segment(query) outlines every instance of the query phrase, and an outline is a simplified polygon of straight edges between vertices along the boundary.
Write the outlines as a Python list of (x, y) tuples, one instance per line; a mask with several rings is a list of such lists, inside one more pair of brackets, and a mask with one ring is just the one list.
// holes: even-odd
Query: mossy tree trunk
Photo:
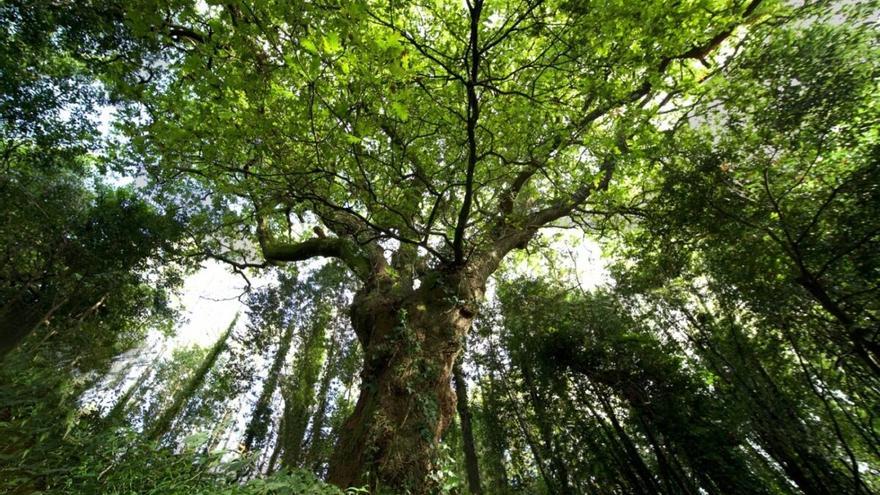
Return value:
[(317, 473), (320, 469), (321, 456), (325, 449), (326, 439), (323, 431), (329, 406), (331, 381), (336, 377), (338, 339), (336, 335), (339, 331), (338, 325), (334, 322), (335, 329), (328, 345), (327, 353), (318, 393), (318, 404), (312, 418), (312, 431), (307, 454), (305, 460), (305, 465)]
[(423, 493), (429, 490), (427, 481), (433, 468), (435, 448), (456, 410), (455, 394), (451, 386), (452, 369), (484, 295), (486, 282), (510, 251), (526, 248), (541, 227), (564, 217), (588, 199), (594, 191), (606, 190), (617, 161), (610, 157), (601, 164), (602, 174), (598, 181), (582, 183), (569, 198), (532, 212), (517, 212), (513, 202), (523, 185), (538, 171), (534, 168), (525, 169), (502, 195), (498, 206), (500, 214), (493, 225), (487, 226), (487, 238), (465, 249), (463, 238), (468, 222), (468, 200), (463, 206), (449, 256), (432, 249), (432, 256), (420, 253), (414, 244), (402, 243), (392, 255), (389, 265), (385, 249), (374, 240), (362, 238), (373, 227), (356, 214), (338, 210), (321, 218), (325, 226), (339, 237), (329, 237), (320, 232), (317, 237), (294, 243), (279, 242), (272, 237), (265, 218), (258, 216), (257, 234), (264, 257), (273, 262), (297, 262), (319, 257), (339, 258), (362, 283), (350, 306), (350, 318), (364, 356), (359, 397), (351, 416), (342, 427), (329, 466), (328, 481), (340, 487), (369, 485), (373, 490), (388, 489), (396, 493)]
[(451, 384), (453, 366), (461, 350), (463, 339), (475, 316), (474, 295), (482, 296), (482, 285), (455, 274), (435, 273), (422, 286), (400, 298), (380, 287), (367, 286), (356, 294), (351, 309), (352, 323), (364, 351), (361, 390), (354, 412), (344, 425), (330, 465), (329, 480), (339, 486), (369, 485), (372, 490), (389, 489), (417, 493), (427, 490), (425, 481), (433, 467), (434, 448), (456, 412), (456, 399)]

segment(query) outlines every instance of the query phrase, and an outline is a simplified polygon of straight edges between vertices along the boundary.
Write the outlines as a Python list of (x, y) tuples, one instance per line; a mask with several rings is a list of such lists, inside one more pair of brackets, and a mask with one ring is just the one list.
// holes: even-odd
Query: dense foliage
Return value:
[[(67, 1), (7, 0), (0, 7), (0, 492), (16, 494), (356, 494), (874, 494), (880, 490), (880, 9), (874, 1), (689, 0), (685, 1), (502, 0), (317, 2), (150, 0)], [(205, 347), (180, 345), (173, 335), (185, 325), (179, 301), (189, 276), (223, 266), (244, 283), (236, 318), (206, 322), (214, 341)]]

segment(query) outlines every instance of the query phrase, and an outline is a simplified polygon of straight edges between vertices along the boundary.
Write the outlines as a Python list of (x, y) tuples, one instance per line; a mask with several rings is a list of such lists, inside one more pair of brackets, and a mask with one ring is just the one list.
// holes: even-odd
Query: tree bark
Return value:
[(454, 381), (457, 400), (457, 408), (459, 417), (461, 424), (466, 470), (469, 490), (473, 495), (478, 495), (482, 494), (482, 490), (479, 471), (479, 467), (473, 434), (471, 416), (468, 400), (467, 384), (461, 364), (461, 360), (457, 360), (453, 368)]
[(335, 451), (331, 459), (328, 480), (339, 487), (369, 485), (372, 490), (389, 489), (396, 493), (423, 493), (428, 490), (426, 479), (433, 468), (434, 448), (455, 413), (455, 395), (450, 386), (453, 365), (461, 349), (464, 335), (470, 328), (475, 312), (475, 302), (482, 298), (483, 286), (454, 272), (428, 274), (419, 289), (401, 293), (392, 286), (379, 282), (365, 285), (355, 296), (351, 309), (352, 324), (364, 351), (364, 361), (360, 394), (352, 416), (343, 425)]

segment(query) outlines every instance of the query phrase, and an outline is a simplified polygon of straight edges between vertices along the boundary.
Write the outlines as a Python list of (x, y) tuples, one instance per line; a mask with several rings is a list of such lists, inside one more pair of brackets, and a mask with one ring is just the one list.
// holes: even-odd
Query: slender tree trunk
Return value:
[(279, 457), (283, 448), (283, 443), (282, 439), (284, 434), (285, 427), (283, 415), (279, 422), (277, 436), (276, 434), (277, 439), (272, 451), (271, 455), (266, 465), (265, 474), (270, 475), (275, 472), (278, 460)]
[[(494, 378), (490, 374), (481, 388), (484, 401), (483, 413), (481, 416), (486, 433), (488, 448), (488, 461), (489, 471), (493, 476), (493, 485), (499, 494), (506, 494), (511, 492), (509, 479), (505, 463), (504, 454), (508, 450), (507, 439), (507, 433), (502, 424), (502, 413), (497, 395)], [(484, 463), (484, 467), (488, 464)]]
[(876, 328), (871, 332), (867, 329), (858, 327), (853, 317), (835, 301), (818, 279), (809, 272), (802, 268), (802, 276), (798, 279), (798, 283), (830, 314), (840, 323), (848, 333), (853, 342), (854, 352), (874, 373), (880, 375), (880, 345), (867, 337), (870, 332), (876, 334)]
[[(822, 457), (813, 452), (810, 447), (812, 443), (798, 413), (752, 351), (748, 341), (735, 325), (729, 328), (728, 335), (736, 351), (732, 357), (713, 344), (712, 334), (721, 334), (713, 328), (708, 328), (685, 308), (679, 308), (701, 335), (692, 340), (718, 375), (731, 385), (749, 407), (753, 425), (760, 440), (760, 445), (781, 468), (790, 481), (807, 495), (828, 495), (838, 491), (826, 486), (825, 477), (836, 478), (836, 470)], [(846, 487), (845, 483), (832, 482), (830, 486)]]
[[(661, 493), (665, 492), (656, 482), (654, 477), (635, 445), (632, 439), (620, 423), (616, 413), (605, 395), (591, 384), (590, 388), (599, 402), (606, 419), (610, 422), (614, 431), (614, 436), (609, 440), (616, 439), (628, 460), (626, 467), (632, 469), (636, 475), (637, 485), (646, 493)], [(588, 405), (595, 418), (601, 419), (583, 393), (581, 393), (581, 400)]]
[[(847, 465), (852, 476), (853, 482), (853, 493), (873, 493), (861, 478), (857, 457), (850, 445), (848, 440), (836, 418), (836, 414), (831, 405), (826, 394), (822, 391), (817, 383), (821, 378), (808, 362), (802, 355), (800, 347), (792, 335), (789, 332), (787, 336), (802, 369), (804, 377), (815, 396), (821, 400), (826, 412), (826, 419), (830, 422), (834, 432), (849, 461)], [(816, 380), (811, 376), (816, 373)]]
[(453, 368), (453, 373), (457, 402), (457, 409), (461, 424), (462, 435), (465, 461), (469, 489), (472, 494), (477, 495), (482, 494), (482, 490), (478, 462), (472, 428), (471, 414), (469, 407), (467, 387), (466, 379), (459, 359), (455, 364)]
[(261, 393), (253, 409), (253, 414), (245, 433), (243, 444), (246, 450), (250, 450), (256, 446), (260, 446), (265, 440), (272, 414), (271, 406), (272, 398), (278, 385), (279, 377), (290, 349), (294, 333), (295, 325), (291, 324), (284, 331), (274, 358), (263, 385)]
[(675, 483), (682, 492), (689, 495), (695, 495), (697, 492), (690, 481), (686, 479), (675, 467), (672, 463), (664, 447), (655, 434), (653, 428), (645, 419), (641, 414), (636, 413), (636, 415), (642, 431), (645, 435), (656, 457), (659, 469), (663, 477), (670, 487), (670, 491), (676, 491), (671, 488), (671, 484)]
[(513, 410), (515, 418), (529, 449), (533, 456), (539, 472), (546, 485), (551, 495), (555, 495), (559, 492), (555, 485), (555, 480), (547, 466), (541, 450), (529, 430), (529, 426), (513, 394), (502, 369), (498, 366), (499, 373), (507, 395)]
[(173, 422), (188, 401), (203, 384), (208, 374), (214, 366), (219, 356), (227, 347), (227, 340), (237, 321), (237, 314), (226, 330), (219, 338), (203, 360), (199, 367), (180, 390), (174, 395), (168, 407), (163, 410), (147, 431), (145, 437), (150, 440), (155, 441), (160, 440), (171, 428)]
[(606, 443), (604, 447), (599, 438), (593, 438), (589, 426), (582, 418), (578, 422), (585, 433), (584, 439), (593, 451), (598, 452), (607, 451), (615, 464), (614, 468), (626, 478), (626, 483), (622, 480), (616, 480), (617, 484), (624, 492), (643, 495), (663, 493), (659, 489), (651, 490), (646, 490), (644, 481), (638, 476), (636, 467), (632, 462), (631, 455), (625, 449), (619, 436), (608, 426), (606, 418), (598, 413), (590, 402), (584, 403), (590, 411), (592, 417)]
[[(319, 402), (312, 419), (312, 431), (306, 461), (315, 473), (319, 471), (321, 454), (324, 448), (325, 438), (323, 430), (329, 404), (329, 395), (331, 382), (335, 375), (334, 369), (336, 365), (337, 345), (337, 334), (338, 330), (334, 328), (334, 333), (330, 340), (318, 394)], [(339, 326), (334, 324), (335, 327)]]
[(283, 421), (285, 425), (284, 432), (281, 437), (282, 445), (281, 464), (285, 467), (293, 469), (301, 466), (303, 446), (311, 410), (314, 406), (315, 398), (315, 390), (324, 356), (325, 332), (330, 317), (328, 308), (319, 308), (319, 312), (299, 350), (293, 376), (282, 388), (284, 403)]
[(423, 493), (429, 489), (425, 481), (433, 468), (435, 446), (455, 413), (455, 395), (450, 386), (453, 364), (461, 349), (463, 337), (470, 328), (475, 312), (475, 301), (482, 299), (482, 283), (478, 287), (455, 275), (447, 273), (425, 278), (420, 288), (400, 296), (392, 290), (368, 284), (356, 294), (351, 309), (352, 325), (365, 352), (360, 395), (353, 414), (344, 424), (331, 462), (328, 477), (331, 482), (340, 487), (368, 485), (375, 491), (380, 488), (400, 493)]
[(568, 470), (557, 452), (555, 437), (553, 433), (551, 423), (548, 419), (548, 414), (546, 406), (546, 399), (539, 389), (531, 370), (530, 363), (520, 362), (520, 367), (535, 413), (535, 421), (540, 433), (545, 452), (550, 461), (550, 465), (555, 479), (556, 491), (562, 495), (568, 495), (572, 493), (569, 481)]
[(126, 416), (129, 410), (128, 405), (132, 398), (142, 387), (155, 371), (150, 366), (146, 366), (144, 371), (139, 375), (135, 383), (126, 390), (118, 399), (106, 416), (105, 421), (112, 426), (121, 422)]
[(203, 452), (208, 453), (212, 452), (217, 449), (226, 438), (225, 438), (223, 434), (232, 416), (236, 412), (232, 408), (227, 406), (225, 408), (220, 420), (216, 422), (209, 436), (209, 440), (205, 444)]

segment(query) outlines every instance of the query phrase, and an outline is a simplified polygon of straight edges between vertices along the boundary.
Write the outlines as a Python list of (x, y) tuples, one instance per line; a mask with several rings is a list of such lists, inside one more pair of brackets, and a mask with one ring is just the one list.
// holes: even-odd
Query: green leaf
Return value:
[(331, 32), (326, 35), (322, 37), (322, 43), (324, 51), (329, 54), (334, 54), (342, 50), (342, 48), (338, 34)]
[(409, 119), (409, 114), (407, 108), (401, 103), (396, 101), (391, 103), (390, 109), (392, 114), (400, 120), (405, 122)]
[(300, 46), (308, 52), (316, 55), (319, 53), (317, 48), (314, 42), (306, 38), (302, 38), (300, 41)]

